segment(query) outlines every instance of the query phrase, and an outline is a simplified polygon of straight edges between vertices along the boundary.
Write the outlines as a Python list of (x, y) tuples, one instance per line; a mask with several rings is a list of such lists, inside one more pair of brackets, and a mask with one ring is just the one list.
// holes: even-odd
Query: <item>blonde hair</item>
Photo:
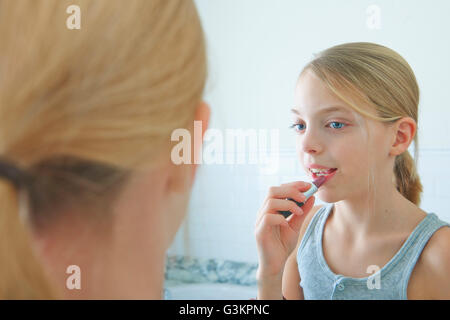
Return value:
[[(310, 70), (321, 79), (330, 90), (357, 112), (372, 119), (386, 123), (392, 123), (403, 117), (410, 117), (418, 123), (419, 88), (413, 71), (407, 62), (396, 52), (384, 46), (372, 43), (361, 42), (343, 44), (334, 46), (321, 52), (310, 62), (304, 68), (301, 73)], [(417, 131), (414, 137), (414, 160), (408, 150), (397, 156), (395, 160), (394, 171), (397, 190), (406, 198), (415, 204), (419, 206), (422, 187), (417, 171), (418, 147), (418, 136)], [(372, 106), (376, 111), (376, 115), (367, 110), (362, 106)]]
[[(190, 0), (69, 0), (48, 0), (44, 1), (0, 1), (0, 115), (0, 154), (4, 155), (30, 176), (27, 185), (18, 189), (4, 179), (0, 180), (0, 299), (36, 299), (57, 298), (58, 294), (49, 283), (44, 268), (33, 252), (31, 234), (26, 221), (36, 230), (43, 228), (66, 206), (79, 205), (88, 208), (95, 206), (106, 208), (117, 195), (132, 170), (142, 165), (157, 165), (161, 159), (168, 161), (170, 154), (170, 136), (173, 129), (190, 126), (203, 94), (207, 71), (204, 35), (194, 3)], [(81, 29), (70, 30), (65, 26), (69, 15), (66, 11), (70, 5), (79, 5), (81, 13)]]

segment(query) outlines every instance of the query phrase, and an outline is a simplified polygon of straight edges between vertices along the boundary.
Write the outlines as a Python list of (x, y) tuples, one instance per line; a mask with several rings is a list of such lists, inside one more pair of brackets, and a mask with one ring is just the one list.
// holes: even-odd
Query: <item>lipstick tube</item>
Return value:
[[(306, 197), (305, 202), (313, 195), (317, 192), (320, 187), (326, 180), (327, 179), (323, 176), (322, 176), (312, 181), (310, 189), (303, 193)], [(289, 211), (277, 211), (281, 214), (286, 218), (288, 218), (292, 213)], [(304, 206), (304, 202), (298, 202), (293, 199), (289, 198), (286, 199), (294, 202), (300, 207)]]

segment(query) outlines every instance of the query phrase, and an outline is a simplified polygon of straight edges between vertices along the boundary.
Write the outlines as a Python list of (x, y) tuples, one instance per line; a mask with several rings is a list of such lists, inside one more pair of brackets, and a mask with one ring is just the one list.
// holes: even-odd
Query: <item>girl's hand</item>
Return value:
[[(300, 229), (305, 217), (313, 206), (315, 199), (312, 195), (301, 208), (294, 202), (286, 199), (291, 198), (298, 202), (304, 202), (306, 197), (301, 193), (308, 190), (312, 184), (301, 181), (291, 183), (283, 184), (278, 187), (271, 187), (262, 207), (259, 212), (255, 227), (255, 233), (259, 257), (258, 278), (268, 277), (269, 278), (276, 278), (281, 277), (287, 259), (297, 245)], [(287, 219), (277, 211), (289, 211), (293, 213)]]

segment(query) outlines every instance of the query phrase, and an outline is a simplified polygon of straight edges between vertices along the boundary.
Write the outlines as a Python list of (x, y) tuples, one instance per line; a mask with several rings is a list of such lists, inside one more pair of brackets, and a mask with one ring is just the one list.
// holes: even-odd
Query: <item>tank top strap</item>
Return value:
[(297, 254), (297, 257), (300, 257), (307, 242), (310, 237), (317, 237), (317, 234), (321, 232), (320, 228), (323, 221), (328, 215), (330, 211), (333, 206), (333, 203), (327, 203), (324, 205), (315, 213), (308, 226), (301, 241)]
[(442, 227), (450, 227), (450, 224), (445, 221), (439, 219), (435, 213), (428, 213), (427, 215), (414, 230), (405, 242), (398, 254), (397, 260), (392, 264), (392, 268), (404, 271), (397, 273), (402, 275), (400, 280), (402, 284), (402, 294), (406, 300), (407, 298), (407, 288), (410, 277), (413, 270), (424, 248), (434, 233)]
[(411, 272), (424, 247), (435, 231), (444, 226), (449, 225), (447, 222), (441, 220), (433, 213), (428, 213), (426, 217), (418, 224), (391, 261), (384, 268), (385, 273), (388, 273), (394, 267), (399, 267), (403, 269), (406, 268)]

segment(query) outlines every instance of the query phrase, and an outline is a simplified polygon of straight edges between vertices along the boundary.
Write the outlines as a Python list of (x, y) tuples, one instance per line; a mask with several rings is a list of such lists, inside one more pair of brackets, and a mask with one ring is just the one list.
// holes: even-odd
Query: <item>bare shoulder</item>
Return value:
[(411, 275), (410, 282), (408, 286), (408, 298), (413, 299), (450, 299), (450, 278), (448, 272), (450, 269), (450, 227), (442, 227), (435, 232), (429, 240), (422, 252)]

